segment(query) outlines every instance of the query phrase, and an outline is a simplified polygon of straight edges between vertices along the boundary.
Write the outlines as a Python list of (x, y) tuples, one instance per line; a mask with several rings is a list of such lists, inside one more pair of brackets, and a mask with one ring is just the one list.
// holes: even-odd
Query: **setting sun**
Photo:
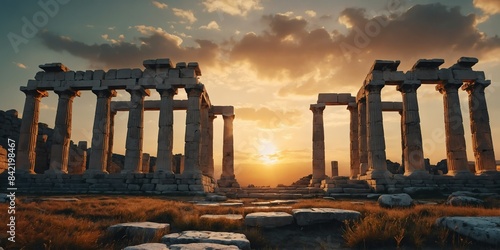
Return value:
[(260, 159), (263, 163), (268, 165), (273, 164), (277, 162), (279, 157), (278, 156), (279, 153), (276, 146), (270, 141), (268, 140), (262, 140), (260, 141), (259, 150), (259, 157)]

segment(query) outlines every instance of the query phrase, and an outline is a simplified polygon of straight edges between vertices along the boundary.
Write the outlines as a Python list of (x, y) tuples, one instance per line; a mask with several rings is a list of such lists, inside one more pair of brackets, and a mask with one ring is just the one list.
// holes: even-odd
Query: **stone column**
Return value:
[(401, 92), (403, 102), (402, 123), (403, 135), (402, 133), (404, 163), (405, 169), (405, 175), (410, 176), (424, 176), (428, 174), (425, 169), (425, 163), (423, 153), (421, 128), (420, 123), (417, 95), (417, 90), (420, 86), (420, 81), (405, 81), (402, 85), (397, 86), (397, 90)]
[(194, 177), (199, 176), (202, 174), (200, 167), (201, 138), (201, 116), (200, 112), (202, 99), (202, 95), (204, 91), (204, 86), (201, 84), (193, 84), (191, 85), (187, 85), (185, 89), (188, 95), (188, 103), (186, 119), (185, 146), (185, 165), (183, 175), (190, 176)]
[(125, 160), (123, 173), (141, 173), (142, 161), (143, 134), (144, 114), (144, 97), (150, 95), (150, 91), (136, 84), (135, 86), (127, 87), (126, 91), (130, 93), (131, 97), (129, 115), (128, 119)]
[(467, 83), (462, 87), (469, 95), (469, 104), (470, 120), (472, 136), (472, 140), (475, 159), (476, 173), (488, 175), (497, 173), (494, 151), (487, 105), (484, 89), (492, 83), (488, 80), (477, 80), (472, 83)]
[(365, 91), (367, 91), (367, 95), (366, 99), (367, 105), (367, 136), (368, 140), (367, 144), (368, 152), (368, 164), (369, 170), (366, 174), (372, 179), (386, 178), (389, 173), (387, 169), (385, 146), (385, 139), (384, 135), (382, 111), (381, 98), (381, 90), (385, 85), (372, 83), (365, 86)]
[(233, 121), (235, 117), (234, 115), (227, 115), (223, 114), (224, 125), (223, 134), (223, 151), (222, 170), (221, 179), (235, 179), (234, 170), (234, 162), (233, 127)]
[(360, 176), (366, 175), (368, 168), (368, 162), (367, 139), (367, 130), (366, 115), (367, 117), (366, 110), (366, 98), (358, 100), (358, 130), (359, 138), (358, 136), (359, 150), (359, 159), (360, 163), (359, 166)]
[(89, 167), (84, 174), (107, 173), (106, 169), (109, 146), (110, 116), (110, 103), (112, 97), (116, 96), (116, 91), (108, 89), (108, 87), (96, 87), (91, 90), (97, 97), (97, 101), (94, 121), (93, 130), (93, 135), (91, 145), (91, 152), (89, 162)]
[(200, 162), (200, 168), (202, 171), (203, 175), (209, 176), (209, 172), (210, 161), (209, 156), (209, 108), (208, 104), (207, 104), (203, 102), (201, 106), (200, 114), (201, 116), (200, 124), (201, 128), (201, 139)]
[(157, 90), (160, 94), (161, 98), (160, 105), (158, 140), (156, 167), (155, 172), (173, 173), (172, 169), (173, 155), (173, 135), (174, 111), (173, 109), (174, 97), (177, 93), (177, 88), (175, 88), (170, 85), (157, 85)]
[(114, 135), (114, 123), (115, 117), (117, 113), (116, 111), (111, 111), (110, 114), (110, 126), (108, 143), (108, 147), (107, 166), (108, 171), (111, 167), (113, 160), (112, 162), (113, 153)]
[(449, 82), (442, 84), (437, 84), (436, 89), (443, 95), (444, 109), (445, 123), (446, 143), (448, 174), (455, 176), (467, 176), (471, 174), (468, 168), (468, 164), (466, 152), (466, 145), (465, 141), (463, 123), (458, 93), (458, 89), (462, 84), (462, 82)]
[(325, 179), (325, 154), (324, 131), (323, 116), (323, 112), (325, 108), (325, 104), (311, 104), (310, 109), (313, 113), (313, 129), (312, 140), (313, 144), (312, 163), (312, 173), (311, 186), (321, 183), (322, 180)]
[(358, 119), (358, 111), (357, 104), (353, 103), (350, 103), (347, 108), (350, 112), (350, 175), (351, 179), (356, 179), (360, 173), (360, 163), (359, 150)]
[(47, 173), (64, 174), (68, 174), (68, 161), (70, 144), (72, 121), (72, 105), (75, 96), (80, 96), (80, 91), (75, 91), (65, 87), (54, 88), (54, 92), (59, 96), (54, 128), (53, 132), (50, 161), (50, 169), (45, 172)]
[(35, 151), (38, 134), (39, 105), (42, 98), (48, 96), (48, 92), (34, 89), (29, 89), (26, 87), (21, 87), (20, 90), (25, 93), (26, 97), (23, 112), (18, 145), (17, 152), (16, 167), (17, 173), (26, 173), (35, 174), (34, 168), (35, 170), (36, 151)]
[(331, 167), (332, 177), (334, 177), (339, 176), (338, 169), (338, 161), (331, 161)]
[(208, 139), (208, 157), (209, 163), (208, 172), (208, 176), (212, 177), (213, 179), (214, 175), (214, 167), (213, 148), (213, 128), (214, 130), (213, 124), (214, 120), (217, 116), (216, 117), (213, 113), (209, 112), (208, 131), (209, 134)]

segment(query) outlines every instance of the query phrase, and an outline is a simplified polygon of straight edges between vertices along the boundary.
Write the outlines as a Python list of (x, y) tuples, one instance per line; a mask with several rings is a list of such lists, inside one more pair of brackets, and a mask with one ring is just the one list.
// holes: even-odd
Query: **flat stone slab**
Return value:
[(334, 221), (338, 221), (341, 222), (347, 220), (354, 220), (359, 218), (361, 214), (357, 211), (351, 210), (347, 210), (331, 208), (304, 208), (302, 209), (294, 209), (292, 210), (294, 218), (299, 226), (303, 226), (322, 223), (326, 223)]
[(65, 202), (74, 202), (81, 201), (77, 198), (40, 198), (41, 201), (48, 201)]
[(129, 246), (124, 248), (124, 250), (168, 250), (172, 248), (166, 247), (168, 246), (162, 243), (146, 243), (144, 244), (137, 245), (135, 246)]
[(382, 207), (388, 208), (403, 207), (411, 207), (413, 204), (413, 200), (408, 194), (402, 193), (400, 194), (385, 194), (381, 195), (378, 199), (378, 204)]
[(244, 234), (228, 232), (197, 231), (184, 231), (180, 233), (176, 233), (168, 234), (162, 237), (162, 242), (168, 245), (184, 244), (197, 243), (212, 243), (225, 245), (230, 246), (236, 246), (241, 249), (250, 250), (250, 243)]
[(337, 200), (333, 197), (325, 196), (327, 197), (323, 197), (323, 199), (330, 200)]
[(167, 233), (170, 229), (170, 225), (166, 223), (142, 222), (130, 222), (128, 223), (123, 223), (110, 226), (107, 230), (109, 234), (115, 235), (119, 234), (121, 235), (125, 235), (129, 237), (138, 237), (146, 241), (150, 241), (159, 233)]
[(250, 226), (269, 228), (273, 228), (278, 227), (289, 225), (293, 223), (293, 216), (285, 212), (257, 212), (246, 215), (245, 220), (245, 225)]
[(496, 197), (500, 196), (499, 194), (495, 193), (476, 193), (468, 191), (455, 191), (457, 192), (453, 192), (449, 197), (458, 196), (466, 196), (476, 198), (483, 198), (492, 197)]
[(292, 207), (290, 206), (248, 206), (243, 208), (249, 210), (253, 209), (262, 210), (277, 209), (279, 210), (284, 209), (282, 210), (288, 209), (292, 209)]
[(227, 197), (223, 195), (207, 195), (205, 199), (208, 201), (226, 201), (227, 199)]
[(500, 215), (495, 217), (442, 217), (437, 219), (435, 223), (437, 225), (445, 227), (457, 233), (462, 235), (473, 239), (477, 241), (494, 245), (500, 245)]
[(272, 200), (274, 201), (270, 201), (270, 204), (274, 205), (289, 204), (294, 204), (300, 202), (297, 200)]
[(481, 200), (476, 198), (465, 196), (450, 196), (447, 201), (446, 204), (446, 205), (457, 206), (474, 206), (476, 207), (485, 205), (483, 204), (485, 203)]
[(197, 202), (195, 203), (194, 204), (194, 205), (199, 206), (211, 206), (215, 207), (220, 206), (220, 203), (216, 202)]
[(220, 219), (237, 220), (242, 220), (243, 218), (243, 216), (239, 214), (228, 214), (218, 215), (210, 214), (206, 214), (199, 217), (202, 219)]
[(243, 203), (239, 202), (227, 202), (223, 203), (219, 203), (220, 206), (224, 206), (233, 207), (243, 206)]
[(261, 206), (267, 206), (271, 205), (271, 202), (251, 202), (252, 205)]
[(241, 249), (234, 245), (227, 245), (211, 243), (192, 243), (188, 244), (178, 244), (172, 245), (170, 246), (170, 250), (237, 250)]

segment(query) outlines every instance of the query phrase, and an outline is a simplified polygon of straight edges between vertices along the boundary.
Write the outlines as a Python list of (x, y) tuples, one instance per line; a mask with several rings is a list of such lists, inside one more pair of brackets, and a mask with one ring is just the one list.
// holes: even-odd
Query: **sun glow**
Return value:
[(270, 141), (268, 140), (262, 140), (260, 141), (259, 150), (259, 157), (261, 161), (267, 165), (270, 165), (276, 163), (279, 159), (279, 153), (276, 146)]

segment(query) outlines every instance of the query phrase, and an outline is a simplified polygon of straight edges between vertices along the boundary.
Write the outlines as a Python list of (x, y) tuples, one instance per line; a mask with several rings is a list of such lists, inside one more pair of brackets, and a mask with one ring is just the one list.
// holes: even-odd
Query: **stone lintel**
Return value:
[(375, 61), (370, 70), (370, 72), (375, 71), (396, 71), (400, 63), (400, 61), (398, 60), (394, 61), (388, 60), (375, 60)]
[(383, 74), (383, 80), (384, 80), (386, 85), (396, 85), (406, 80), (406, 75), (404, 72), (400, 71), (384, 71)]
[(318, 93), (318, 98), (317, 103), (322, 103), (326, 105), (346, 105), (350, 102), (355, 101), (355, 100), (354, 96), (353, 98), (350, 93), (320, 93), (319, 95)]
[(428, 70), (438, 70), (440, 65), (441, 66), (444, 62), (444, 59), (420, 59), (413, 65), (412, 70), (423, 70), (421, 69)]
[(133, 78), (134, 79), (121, 79), (103, 80), (101, 82), (101, 86), (108, 86), (113, 88), (111, 89), (126, 89), (132, 86), (138, 86), (137, 83), (137, 79)]
[(389, 112), (400, 112), (403, 110), (403, 106), (402, 102), (383, 102), (381, 103), (382, 111)]
[(61, 63), (46, 63), (42, 65), (39, 65), (39, 69), (40, 68), (46, 72), (65, 72), (69, 71), (69, 67), (68, 69), (66, 66)]
[[(130, 101), (112, 101), (111, 104), (111, 112), (124, 111), (129, 111), (130, 109)], [(160, 100), (145, 100), (144, 103), (144, 110), (152, 111), (156, 111), (160, 110)], [(174, 110), (187, 110), (187, 105), (188, 101), (186, 100), (173, 100), (174, 104)]]
[(101, 85), (101, 80), (84, 80), (80, 81), (67, 81), (66, 86), (68, 86), (75, 90), (91, 90), (95, 87), (100, 87)]

